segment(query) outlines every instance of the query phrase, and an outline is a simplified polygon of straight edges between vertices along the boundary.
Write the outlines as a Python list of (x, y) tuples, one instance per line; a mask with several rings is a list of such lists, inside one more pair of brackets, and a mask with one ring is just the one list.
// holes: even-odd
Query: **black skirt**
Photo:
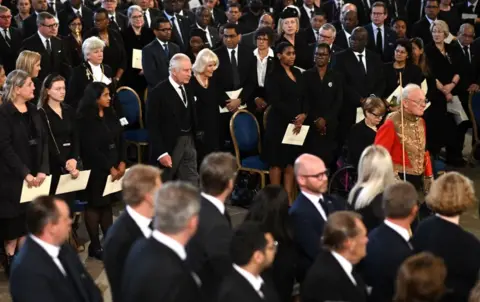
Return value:
[(19, 238), (26, 235), (27, 233), (26, 214), (25, 213), (13, 218), (0, 218), (0, 237), (3, 241), (12, 240)]

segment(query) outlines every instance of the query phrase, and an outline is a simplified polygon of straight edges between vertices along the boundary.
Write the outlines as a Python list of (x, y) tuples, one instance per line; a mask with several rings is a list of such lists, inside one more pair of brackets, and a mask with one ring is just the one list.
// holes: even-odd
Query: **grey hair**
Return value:
[[(344, 11), (352, 10), (356, 12), (358, 12), (358, 9), (356, 5), (352, 3), (347, 3), (343, 5), (341, 9), (341, 12), (346, 12)], [(348, 9), (348, 8), (352, 8), (353, 9)]]
[(472, 24), (468, 23), (465, 23), (461, 25), (458, 32), (458, 35), (463, 34), (465, 31), (465, 29), (469, 28), (473, 30), (475, 35), (475, 28)]
[(436, 20), (434, 21), (433, 21), (430, 27), (430, 32), (433, 32), (434, 27), (437, 27), (444, 32), (445, 38), (450, 34), (448, 25), (445, 21), (441, 20)]
[(2, 13), (9, 12), (10, 10), (8, 7), (0, 5), (0, 13)]
[(3, 89), (3, 102), (10, 102), (14, 100), (16, 96), (15, 95), (14, 91), (15, 87), (22, 87), (30, 76), (26, 71), (18, 69), (15, 70), (9, 73), (4, 84)]
[(215, 63), (215, 70), (218, 68), (219, 64), (219, 60), (217, 56), (214, 52), (207, 48), (205, 48), (200, 51), (197, 56), (195, 62), (192, 67), (194, 73), (197, 74), (204, 72), (205, 68), (211, 63)]
[(38, 28), (41, 24), (43, 24), (45, 20), (50, 19), (56, 19), (55, 16), (47, 12), (39, 12), (36, 19), (36, 24)]
[(103, 50), (105, 46), (105, 42), (100, 39), (100, 38), (93, 36), (83, 41), (82, 47), (82, 51), (84, 58), (85, 61), (87, 61), (87, 56), (93, 51), (98, 49), (102, 49)]
[(133, 5), (129, 7), (127, 11), (127, 15), (128, 19), (130, 19), (134, 11), (137, 11), (143, 14), (143, 11), (141, 7), (137, 5)]
[(172, 72), (172, 70), (178, 70), (180, 67), (180, 63), (183, 61), (188, 60), (190, 63), (190, 58), (186, 55), (181, 53), (177, 53), (170, 59), (169, 68), (170, 75)]
[(321, 30), (328, 30), (332, 31), (334, 39), (336, 36), (337, 31), (335, 27), (335, 25), (334, 27), (331, 23), (327, 23), (323, 25), (322, 25), (320, 29)]
[(155, 229), (167, 234), (176, 234), (182, 231), (187, 225), (190, 219), (198, 214), (200, 209), (200, 193), (198, 189), (189, 183), (180, 181), (173, 181), (165, 184), (157, 192), (155, 196)]
[(408, 99), (410, 94), (411, 93), (416, 90), (421, 90), (421, 87), (419, 85), (415, 84), (407, 84), (403, 89), (402, 96), (402, 100)]

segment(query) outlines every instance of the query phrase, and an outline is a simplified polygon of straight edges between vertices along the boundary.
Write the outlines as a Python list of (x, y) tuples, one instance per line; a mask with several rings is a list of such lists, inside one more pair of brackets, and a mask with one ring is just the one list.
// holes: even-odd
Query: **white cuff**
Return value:
[(158, 161), (163, 157), (168, 155), (168, 152), (166, 152), (162, 154), (157, 158), (157, 162)]

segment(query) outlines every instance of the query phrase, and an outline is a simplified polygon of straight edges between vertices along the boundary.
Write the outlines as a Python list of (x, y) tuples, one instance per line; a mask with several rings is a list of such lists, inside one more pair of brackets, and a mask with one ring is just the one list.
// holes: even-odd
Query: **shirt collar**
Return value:
[(77, 9), (72, 6), (72, 9), (75, 14), (80, 13), (81, 16), (82, 14), (82, 7), (81, 5), (79, 9)]
[(168, 41), (164, 41), (166, 42), (159, 40), (161, 39), (156, 38), (156, 39), (160, 44), (163, 48), (166, 43), (168, 46)]
[(227, 49), (230, 56), (232, 50), (235, 50), (235, 54), (238, 55), (238, 46), (237, 44), (236, 48), (232, 49), (228, 48)]
[(215, 197), (211, 195), (201, 192), (201, 196), (208, 200), (210, 202), (219, 210), (222, 215), (225, 213), (225, 207), (224, 203)]
[(179, 86), (183, 86), (182, 85), (175, 82), (171, 76), (168, 77), (168, 78), (171, 85), (177, 90), (179, 89)]
[(60, 247), (53, 245), (44, 241), (37, 237), (32, 234), (30, 234), (30, 237), (45, 250), (45, 252), (53, 258), (58, 258), (59, 252), (60, 254)]
[(91, 62), (87, 60), (88, 63), (92, 70), (92, 72), (98, 70), (102, 71), (101, 70), (101, 66), (99, 65), (96, 66), (91, 63)]
[(201, 27), (197, 22), (196, 24), (197, 28), (198, 28), (203, 31), (207, 33), (209, 33), (209, 29), (208, 24), (205, 29)]
[[(270, 57), (274, 57), (274, 53), (272, 49), (270, 47), (268, 50), (268, 53), (266, 58)], [(258, 48), (256, 48), (253, 52), (254, 55), (260, 60), (258, 52)]]
[(386, 225), (392, 229), (396, 232), (407, 242), (410, 240), (410, 235), (408, 230), (402, 227), (387, 220), (384, 220), (385, 225)]
[(178, 242), (172, 238), (161, 232), (155, 229), (152, 233), (152, 237), (159, 242), (163, 244), (172, 250), (178, 255), (180, 259), (185, 260), (186, 260), (187, 256), (185, 249), (185, 247)]
[(352, 274), (353, 267), (352, 263), (347, 260), (347, 259), (338, 253), (334, 251), (331, 251), (332, 256), (338, 261), (340, 265), (347, 274), (350, 275)]
[(377, 29), (380, 28), (382, 32), (384, 29), (384, 25), (379, 26), (375, 25), (372, 21), (372, 27), (374, 31), (374, 34), (376, 34)]
[(45, 37), (38, 31), (38, 34), (44, 46), (45, 46), (47, 38)]
[(109, 13), (108, 16), (109, 20), (112, 16), (113, 17), (115, 18), (115, 12), (111, 13)]
[[(313, 10), (314, 10), (315, 7), (311, 8), (307, 7), (304, 2), (303, 7), (307, 13), (309, 13)], [(310, 13), (309, 16), (310, 18)]]
[(261, 290), (260, 289), (263, 283), (264, 283), (263, 279), (259, 276), (255, 276), (249, 272), (245, 270), (239, 266), (235, 264), (233, 264), (233, 268), (248, 281), (257, 292)]
[(431, 24), (437, 19), (433, 20), (429, 18), (429, 17), (425, 15), (425, 17), (429, 22)]
[(153, 219), (145, 217), (136, 211), (131, 207), (127, 205), (126, 210), (127, 212), (137, 225), (140, 229), (146, 238), (148, 238), (151, 234), (151, 230), (149, 226)]
[(304, 191), (301, 191), (302, 194), (308, 199), (312, 202), (314, 203), (318, 203), (318, 202), (321, 198), (323, 201), (323, 194), (316, 195), (314, 194), (308, 193)]
[(164, 13), (168, 20), (170, 21), (172, 17), (175, 17), (175, 14), (171, 15), (169, 15), (164, 9)]
[(361, 55), (363, 55), (363, 58), (366, 58), (366, 49), (364, 49), (364, 51), (360, 53), (361, 52), (355, 52), (354, 50), (354, 53), (356, 56)]

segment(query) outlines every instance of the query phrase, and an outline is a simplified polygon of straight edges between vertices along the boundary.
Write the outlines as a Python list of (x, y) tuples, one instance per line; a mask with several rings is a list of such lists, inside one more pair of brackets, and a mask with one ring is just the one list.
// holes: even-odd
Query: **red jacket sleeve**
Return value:
[(396, 134), (394, 125), (392, 121), (390, 120), (386, 120), (384, 124), (378, 129), (375, 139), (374, 144), (376, 145), (380, 145), (386, 148), (389, 153), (392, 154), (392, 151)]

